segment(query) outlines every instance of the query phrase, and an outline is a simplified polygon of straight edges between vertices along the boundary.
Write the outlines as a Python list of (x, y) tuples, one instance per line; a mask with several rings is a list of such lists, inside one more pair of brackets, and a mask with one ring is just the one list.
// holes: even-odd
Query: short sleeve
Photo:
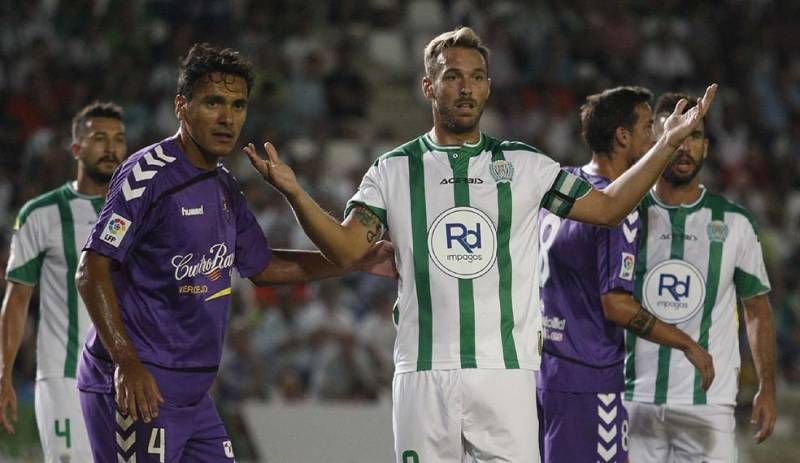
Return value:
[(33, 210), (29, 215), (24, 207), (16, 221), (14, 233), (12, 237), (8, 262), (6, 272), (6, 279), (18, 283), (33, 286), (39, 282), (43, 261), (47, 251), (46, 226), (42, 209)]
[(565, 170), (561, 169), (555, 177), (549, 189), (544, 195), (540, 206), (561, 217), (566, 217), (569, 213), (575, 201), (589, 193), (592, 187), (587, 181)]
[(381, 179), (386, 163), (379, 160), (371, 166), (364, 176), (358, 189), (352, 198), (348, 202), (343, 216), (347, 217), (352, 209), (358, 205), (366, 207), (372, 211), (381, 221), (386, 229), (388, 227), (386, 209), (386, 203), (382, 188), (384, 184)]
[(144, 227), (147, 213), (154, 199), (155, 186), (150, 182), (136, 182), (130, 174), (132, 166), (137, 166), (136, 161), (125, 165), (117, 171), (112, 179), (105, 204), (83, 250), (91, 250), (108, 257), (118, 262), (124, 262), (140, 229)]
[(236, 209), (236, 241), (235, 264), (240, 275), (246, 279), (257, 274), (268, 266), (272, 256), (272, 250), (269, 246), (266, 238), (255, 217), (248, 207), (242, 191), (235, 191), (233, 195)]
[(740, 220), (742, 240), (740, 242), (734, 274), (734, 283), (738, 298), (747, 299), (759, 295), (768, 293), (771, 289), (764, 261), (762, 249), (754, 223), (750, 220)]
[(638, 241), (639, 215), (638, 211), (633, 211), (619, 226), (611, 228), (596, 227), (598, 235), (596, 250), (600, 293), (605, 294), (615, 290), (633, 293), (634, 287), (634, 270), (638, 247)]

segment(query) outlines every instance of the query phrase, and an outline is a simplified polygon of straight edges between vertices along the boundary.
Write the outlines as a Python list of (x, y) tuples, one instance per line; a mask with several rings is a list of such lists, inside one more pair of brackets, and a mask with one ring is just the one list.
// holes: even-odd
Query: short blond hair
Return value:
[(450, 31), (443, 33), (431, 40), (425, 48), (424, 53), (424, 63), (426, 76), (432, 77), (439, 71), (437, 60), (438, 56), (447, 48), (458, 47), (474, 49), (478, 51), (483, 57), (488, 71), (490, 49), (484, 45), (480, 37), (469, 27), (462, 26)]

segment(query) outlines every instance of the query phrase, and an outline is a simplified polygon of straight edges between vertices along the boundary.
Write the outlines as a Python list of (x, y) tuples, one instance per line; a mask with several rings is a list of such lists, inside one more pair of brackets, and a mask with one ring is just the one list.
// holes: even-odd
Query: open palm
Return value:
[(299, 188), (295, 174), (291, 168), (278, 157), (277, 151), (271, 143), (267, 142), (263, 145), (267, 155), (266, 159), (262, 158), (256, 150), (254, 144), (250, 143), (243, 148), (254, 168), (261, 174), (263, 178), (284, 195), (289, 196), (296, 192)]
[(698, 100), (696, 105), (684, 113), (684, 110), (688, 103), (685, 99), (681, 99), (676, 105), (673, 112), (664, 123), (666, 141), (671, 146), (676, 148), (699, 126), (709, 109), (717, 91), (717, 84), (713, 84), (708, 86), (703, 97)]

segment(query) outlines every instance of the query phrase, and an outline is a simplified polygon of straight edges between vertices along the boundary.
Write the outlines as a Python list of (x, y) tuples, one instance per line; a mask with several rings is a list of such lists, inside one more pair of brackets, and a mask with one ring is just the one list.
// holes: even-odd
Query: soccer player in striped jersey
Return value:
[(503, 461), (526, 463), (539, 461), (534, 369), (538, 368), (541, 327), (538, 303), (538, 212), (541, 207), (572, 219), (614, 226), (634, 208), (711, 103), (716, 87), (712, 86), (696, 111), (670, 118), (667, 131), (642, 160), (603, 191), (595, 189), (539, 151), (523, 143), (495, 139), (480, 131), (479, 121), (490, 92), (489, 51), (470, 28), (462, 27), (435, 37), (425, 48), (422, 93), (432, 103), (433, 130), (383, 155), (372, 164), (347, 207), (342, 224), (323, 211), (299, 185), (290, 168), (280, 160), (274, 147), (266, 142), (267, 160), (261, 159), (252, 144), (245, 148), (255, 168), (287, 198), (306, 232), (328, 258), (345, 268), (385, 234), (393, 241), (400, 282), (394, 317), (398, 331), (395, 348), (396, 373), (393, 383), (393, 416), (396, 463), (459, 462), (467, 455), (478, 462)]
[[(714, 376), (711, 357), (684, 333), (672, 326), (659, 321), (641, 307), (632, 297), (639, 222), (638, 212), (631, 213), (623, 223), (613, 228), (602, 227), (562, 218), (546, 210), (540, 212), (541, 227), (540, 278), (544, 335), (542, 362), (537, 381), (542, 459), (545, 463), (572, 462), (627, 462), (628, 415), (622, 404), (624, 348), (624, 326), (649, 340), (681, 349), (703, 371), (706, 388)], [(620, 176), (654, 144), (651, 91), (640, 87), (617, 87), (588, 97), (581, 109), (582, 135), (592, 152), (591, 162), (583, 166), (565, 169), (598, 188), (604, 188)]]
[[(709, 142), (703, 124), (698, 124), (680, 146), (674, 159), (640, 205), (640, 242), (635, 274), (635, 298), (664, 322), (673, 324), (688, 334), (713, 356), (716, 374), (715, 381), (707, 391), (702, 387), (699, 373), (682, 352), (644, 340), (632, 331), (626, 336), (625, 396), (630, 418), (630, 458), (637, 462), (736, 462), (734, 409), (740, 367), (737, 302), (742, 300), (744, 318), (759, 382), (759, 390), (753, 401), (752, 421), (758, 428), (754, 439), (760, 443), (771, 435), (776, 420), (774, 367), (775, 361), (775, 337), (773, 317), (768, 298), (770, 287), (754, 220), (748, 210), (702, 187), (697, 176), (707, 156)], [(666, 94), (659, 99), (656, 108), (656, 128), (660, 130), (676, 101), (690, 98), (677, 94)]]
[(81, 343), (90, 327), (90, 320), (83, 303), (78, 296), (74, 281), (79, 253), (103, 205), (111, 176), (126, 154), (126, 141), (121, 108), (115, 104), (95, 102), (83, 108), (73, 119), (71, 152), (77, 163), (76, 179), (29, 201), (22, 207), (16, 221), (6, 276), (7, 286), (0, 319), (2, 344), (2, 368), (0, 372), (0, 418), (7, 432), (15, 433), (13, 422), (17, 417), (17, 399), (12, 383), (12, 367), (21, 342), (29, 305), (35, 286), (39, 286), (40, 320), (37, 335), (37, 370), (35, 388), (35, 411), (45, 462), (91, 461), (89, 444), (79, 404), (76, 383), (76, 371)]

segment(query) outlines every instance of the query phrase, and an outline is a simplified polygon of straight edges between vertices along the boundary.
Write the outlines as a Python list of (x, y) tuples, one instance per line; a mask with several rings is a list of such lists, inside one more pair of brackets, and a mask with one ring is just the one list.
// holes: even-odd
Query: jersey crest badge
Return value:
[(722, 221), (717, 220), (710, 222), (707, 226), (707, 232), (710, 242), (724, 242), (727, 237), (728, 233), (728, 226)]
[(496, 160), (491, 163), (489, 168), (490, 172), (496, 183), (511, 182), (513, 178), (514, 170), (513, 165), (510, 161), (502, 160)]

